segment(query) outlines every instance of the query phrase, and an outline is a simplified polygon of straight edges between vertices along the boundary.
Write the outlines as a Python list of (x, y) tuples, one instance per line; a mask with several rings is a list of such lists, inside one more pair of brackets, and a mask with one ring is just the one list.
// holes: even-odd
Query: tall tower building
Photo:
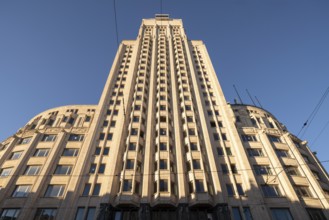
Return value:
[(98, 105), (65, 106), (48, 110), (37, 115), (15, 134), (1, 143), (0, 158), (0, 219), (66, 219), (79, 220), (180, 219), (193, 220), (202, 219), (266, 220), (329, 219), (329, 181), (327, 173), (305, 143), (288, 131), (271, 113), (257, 106), (227, 103), (224, 96), (205, 46), (202, 41), (191, 41), (187, 39), (181, 20), (171, 18), (167, 15), (156, 15), (155, 19), (144, 19), (136, 40), (124, 41), (120, 44)]

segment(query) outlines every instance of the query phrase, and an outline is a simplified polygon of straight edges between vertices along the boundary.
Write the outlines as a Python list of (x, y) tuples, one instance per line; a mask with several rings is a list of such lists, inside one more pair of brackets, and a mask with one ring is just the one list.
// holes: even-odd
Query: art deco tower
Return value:
[(187, 39), (181, 20), (170, 18), (166, 15), (158, 15), (153, 19), (144, 19), (136, 40), (123, 41), (119, 47), (98, 105), (65, 106), (48, 110), (36, 116), (15, 134), (2, 142), (0, 154), (0, 219), (107, 219), (111, 220), (130, 219), (233, 219), (237, 220), (264, 219), (284, 220), (299, 219), (329, 219), (329, 186), (328, 175), (306, 144), (293, 135), (270, 113), (259, 107), (239, 104), (231, 105), (226, 101), (203, 41), (191, 41)]

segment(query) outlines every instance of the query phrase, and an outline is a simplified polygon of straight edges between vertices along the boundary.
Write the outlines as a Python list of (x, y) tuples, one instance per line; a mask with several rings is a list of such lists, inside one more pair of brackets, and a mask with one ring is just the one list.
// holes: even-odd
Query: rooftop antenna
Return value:
[(255, 98), (260, 107), (263, 108), (263, 107), (257, 97), (255, 95)]
[(235, 85), (233, 84), (234, 89), (238, 97), (241, 104), (243, 104), (242, 100), (237, 90)]
[(251, 96), (247, 88), (246, 91), (254, 106), (257, 106)]

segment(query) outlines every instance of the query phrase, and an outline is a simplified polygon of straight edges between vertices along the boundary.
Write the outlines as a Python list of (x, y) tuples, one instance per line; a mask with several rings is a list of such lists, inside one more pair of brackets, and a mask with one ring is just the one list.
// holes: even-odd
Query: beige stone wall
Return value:
[[(109, 204), (114, 207), (138, 207), (145, 203), (152, 207), (177, 207), (183, 203), (193, 209), (210, 210), (220, 204), (228, 206), (231, 211), (238, 208), (242, 216), (247, 207), (255, 219), (271, 219), (271, 208), (288, 208), (295, 219), (305, 219), (307, 215), (305, 207), (328, 209), (328, 176), (315, 157), (304, 143), (286, 130), (273, 115), (262, 109), (246, 105), (230, 105), (226, 101), (205, 46), (202, 41), (191, 41), (187, 39), (181, 20), (175, 19), (144, 19), (136, 40), (124, 41), (120, 44), (98, 105), (66, 106), (48, 110), (36, 116), (14, 135), (1, 143), (0, 158), (0, 167), (2, 175), (0, 179), (0, 206), (3, 210), (16, 207), (20, 211), (19, 219), (32, 219), (41, 208), (54, 210), (57, 219), (74, 219), (80, 209), (82, 216), (86, 216), (93, 211), (100, 213), (101, 204)], [(275, 187), (278, 195), (266, 196), (261, 187)], [(26, 189), (26, 194), (17, 193), (17, 186)]]

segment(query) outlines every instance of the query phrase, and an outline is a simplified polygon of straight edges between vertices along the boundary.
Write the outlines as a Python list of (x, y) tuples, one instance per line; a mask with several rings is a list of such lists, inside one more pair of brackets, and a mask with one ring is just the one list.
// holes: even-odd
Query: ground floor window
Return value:
[(289, 208), (271, 208), (271, 214), (273, 219), (276, 220), (293, 220), (293, 219), (289, 210)]

